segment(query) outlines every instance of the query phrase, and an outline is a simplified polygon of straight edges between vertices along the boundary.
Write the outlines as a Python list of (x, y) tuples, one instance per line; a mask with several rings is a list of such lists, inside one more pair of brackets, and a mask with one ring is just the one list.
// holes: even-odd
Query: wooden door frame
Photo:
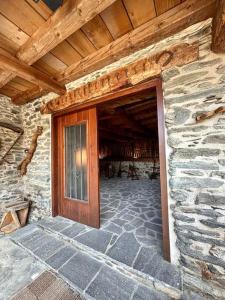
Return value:
[(104, 95), (90, 101), (75, 105), (69, 108), (56, 113), (52, 114), (52, 154), (51, 158), (52, 166), (52, 215), (54, 216), (58, 215), (57, 183), (57, 178), (56, 174), (57, 166), (57, 161), (54, 161), (56, 150), (57, 142), (57, 131), (54, 125), (56, 117), (61, 116), (68, 113), (77, 111), (110, 101), (115, 100), (123, 96), (135, 94), (138, 92), (154, 88), (156, 89), (157, 103), (158, 130), (159, 146), (160, 175), (161, 203), (162, 218), (163, 236), (163, 248), (164, 258), (170, 262), (170, 250), (169, 227), (168, 204), (167, 181), (166, 147), (165, 136), (165, 128), (164, 105), (163, 97), (162, 82), (161, 78), (156, 78), (146, 82), (138, 84), (134, 86), (130, 87), (122, 88), (118, 91), (115, 91), (106, 95)]

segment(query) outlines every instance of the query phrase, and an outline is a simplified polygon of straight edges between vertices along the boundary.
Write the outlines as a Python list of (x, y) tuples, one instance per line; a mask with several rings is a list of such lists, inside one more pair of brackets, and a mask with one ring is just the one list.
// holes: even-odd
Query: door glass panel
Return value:
[(86, 122), (81, 124), (68, 127), (65, 127), (65, 196), (68, 198), (87, 201), (87, 159)]

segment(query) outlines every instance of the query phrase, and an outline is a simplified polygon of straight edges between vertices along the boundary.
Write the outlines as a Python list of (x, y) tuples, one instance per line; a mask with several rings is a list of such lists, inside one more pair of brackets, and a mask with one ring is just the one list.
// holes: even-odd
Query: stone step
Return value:
[(119, 300), (126, 299), (132, 300), (137, 299), (144, 300), (153, 299), (160, 300), (181, 299), (181, 291), (164, 283), (157, 279), (151, 278), (144, 275), (137, 271), (132, 271), (131, 268), (107, 259), (103, 255), (96, 255), (96, 252), (90, 249), (80, 247), (77, 242), (72, 242), (63, 238), (61, 235), (48, 229), (44, 230), (41, 226), (32, 224), (20, 229), (11, 235), (11, 239), (18, 245), (25, 249), (51, 269), (57, 273), (72, 287), (85, 295), (86, 299), (95, 299), (99, 300), (108, 299), (115, 299)]

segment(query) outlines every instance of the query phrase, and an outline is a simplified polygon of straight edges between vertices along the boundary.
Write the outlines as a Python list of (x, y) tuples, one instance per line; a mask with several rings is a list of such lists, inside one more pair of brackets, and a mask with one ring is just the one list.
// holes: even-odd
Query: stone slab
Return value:
[(131, 297), (135, 287), (135, 283), (134, 281), (111, 269), (107, 267), (103, 267), (100, 271), (87, 290), (87, 293), (94, 298), (100, 300), (116, 300), (120, 299), (127, 300), (131, 299)]
[(149, 289), (143, 286), (139, 286), (135, 293), (134, 294), (132, 298), (132, 300), (170, 300), (171, 298), (167, 296), (166, 295), (159, 292), (155, 291), (151, 289)]
[(68, 227), (61, 231), (61, 233), (71, 238), (73, 238), (77, 236), (79, 234), (86, 229), (86, 226), (82, 224), (81, 224), (75, 222), (74, 224)]
[(85, 290), (88, 285), (93, 278), (99, 270), (101, 266), (101, 263), (84, 254), (80, 253), (78, 253), (70, 259), (67, 263), (63, 265), (63, 267), (59, 269), (59, 272), (73, 284), (83, 290)]
[(44, 260), (48, 259), (51, 256), (56, 252), (62, 247), (64, 246), (64, 242), (56, 239), (50, 236), (49, 236), (45, 239), (45, 243), (40, 245), (40, 247), (36, 249), (36, 250), (32, 252), (41, 259)]
[(75, 237), (75, 240), (95, 250), (100, 252), (105, 253), (106, 250), (108, 245), (109, 245), (113, 235), (112, 233), (101, 230), (93, 229), (77, 237)]
[(135, 237), (133, 233), (130, 233), (124, 232), (118, 239), (112, 247), (107, 251), (107, 255), (108, 255), (112, 258), (130, 266), (132, 266), (134, 260), (140, 247), (140, 246)]
[(64, 264), (74, 255), (78, 252), (73, 248), (69, 246), (67, 246), (62, 248), (46, 260), (46, 263), (50, 265), (53, 268), (57, 270)]

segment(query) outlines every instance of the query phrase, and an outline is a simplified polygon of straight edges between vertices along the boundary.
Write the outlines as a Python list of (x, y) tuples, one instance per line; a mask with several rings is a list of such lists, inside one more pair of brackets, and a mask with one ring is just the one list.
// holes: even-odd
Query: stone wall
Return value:
[[(7, 161), (10, 163), (4, 162), (0, 165), (0, 202), (12, 200), (18, 200), (22, 199), (23, 192), (22, 190), (21, 179), (18, 174), (17, 167), (18, 162), (21, 160), (22, 154), (22, 144), (23, 138), (21, 138), (15, 146), (7, 157)], [(22, 128), (21, 121), (21, 109), (12, 105), (9, 98), (1, 96), (0, 99), (0, 121), (9, 123)], [(0, 127), (0, 159), (11, 146), (15, 140), (18, 136), (18, 134), (6, 128)]]
[[(196, 124), (195, 118), (198, 113), (214, 110), (225, 103), (225, 55), (214, 54), (210, 50), (211, 39), (210, 28), (206, 26), (203, 30), (194, 33), (190, 31), (190, 40), (199, 36), (200, 48), (200, 57), (199, 61), (177, 68), (171, 69), (163, 73), (163, 85), (168, 147), (167, 151), (168, 159), (170, 213), (171, 226), (170, 231), (171, 241), (176, 243), (170, 245), (173, 261), (182, 265), (185, 271), (185, 283), (215, 298), (225, 299), (224, 287), (225, 283), (225, 189), (225, 136), (224, 132), (225, 126), (225, 119), (224, 115), (218, 115), (209, 120)], [(175, 252), (176, 246), (179, 252)]]
[[(122, 160), (121, 165), (122, 170), (128, 171), (129, 167), (129, 165), (133, 165), (134, 162), (134, 165), (137, 169), (137, 173), (140, 179), (141, 178), (149, 178), (149, 175), (147, 174), (151, 174), (153, 170), (154, 163), (145, 161), (147, 162), (135, 161), (137, 162), (129, 161), (123, 161)], [(115, 175), (116, 177), (120, 167), (120, 161), (110, 161), (113, 165), (115, 169)], [(122, 177), (127, 177), (127, 173), (122, 173)], [(155, 167), (159, 168), (159, 163), (157, 163), (156, 162)], [(101, 161), (100, 162), (101, 164)]]
[[(32, 205), (30, 217), (30, 221), (33, 221), (42, 218), (46, 216), (51, 215), (51, 154), (51, 116), (47, 115), (41, 115), (39, 111), (41, 102), (39, 99), (35, 101), (27, 104), (22, 107), (23, 124), (24, 132), (24, 139), (23, 144), (25, 149), (29, 148), (31, 139), (34, 131), (36, 130), (37, 126), (43, 126), (43, 133), (38, 139), (38, 144), (37, 149), (28, 168), (27, 174), (23, 178), (23, 194), (24, 198), (32, 201)], [(48, 99), (48, 96), (42, 99)]]

